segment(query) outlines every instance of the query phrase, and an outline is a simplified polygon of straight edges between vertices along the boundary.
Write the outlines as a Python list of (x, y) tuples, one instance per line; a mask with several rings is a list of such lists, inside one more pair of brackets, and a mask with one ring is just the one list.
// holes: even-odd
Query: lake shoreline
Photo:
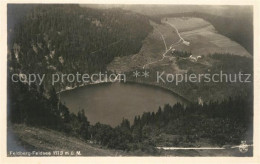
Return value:
[[(145, 112), (157, 112), (160, 107), (162, 108), (168, 104), (172, 106), (179, 103), (186, 106), (190, 103), (187, 100), (167, 89), (157, 86), (140, 83), (129, 82), (115, 83), (99, 83), (91, 85), (86, 85), (82, 88), (79, 87), (74, 89), (67, 92), (62, 92), (59, 96), (61, 102), (64, 102), (71, 112), (75, 114), (82, 109), (84, 109), (87, 116), (88, 116), (90, 122), (94, 124), (100, 121), (104, 124), (108, 124), (112, 126), (117, 126), (121, 122), (123, 118), (129, 119), (130, 122), (134, 121), (134, 116), (141, 115)], [(102, 121), (99, 119), (102, 118)]]
[(65, 92), (75, 90), (73, 89), (78, 89), (82, 87), (89, 87), (99, 85), (111, 84), (115, 83), (130, 84), (136, 84), (140, 85), (147, 86), (155, 88), (161, 89), (170, 93), (173, 94), (173, 95), (178, 97), (185, 101), (185, 103), (189, 104), (193, 102), (184, 96), (179, 94), (170, 88), (167, 88), (162, 86), (149, 83), (138, 82), (134, 81), (129, 81), (129, 80), (125, 82), (98, 82), (94, 83), (82, 84), (78, 86), (72, 87), (67, 87), (56, 93), (59, 94)]
[(161, 89), (171, 93), (175, 96), (177, 96), (187, 102), (184, 103), (192, 103), (192, 101), (181, 95), (176, 92), (170, 88), (164, 87), (162, 86), (149, 83), (138, 82), (134, 81), (127, 81), (124, 83), (133, 84), (137, 84), (147, 86)]

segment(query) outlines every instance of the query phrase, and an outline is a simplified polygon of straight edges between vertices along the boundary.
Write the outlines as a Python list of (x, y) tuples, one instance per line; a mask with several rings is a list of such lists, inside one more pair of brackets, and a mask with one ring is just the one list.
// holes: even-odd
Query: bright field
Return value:
[(251, 57), (251, 56), (242, 46), (226, 37), (222, 35), (218, 34), (214, 27), (208, 22), (202, 19), (198, 18), (168, 18), (168, 22), (175, 25), (178, 30), (179, 30), (180, 34), (186, 41), (190, 42), (190, 46), (181, 45), (176, 49), (186, 50), (184, 51), (192, 52), (193, 56), (203, 55), (207, 55), (211, 53), (230, 53), (235, 55), (246, 56)]
[[(163, 19), (161, 24), (157, 24), (153, 22), (150, 24), (155, 28), (148, 36), (144, 41), (141, 50), (136, 54), (128, 56), (115, 58), (108, 66), (108, 70), (120, 72), (126, 72), (131, 71), (136, 69), (147, 68), (161, 67), (165, 69), (166, 68), (179, 72), (182, 71), (178, 69), (175, 64), (175, 59), (167, 57), (163, 59), (163, 55), (169, 47), (174, 44), (173, 48), (176, 50), (183, 51), (191, 52), (193, 56), (207, 55), (214, 53), (228, 53), (243, 56), (252, 57), (242, 46), (226, 37), (222, 35), (218, 34), (214, 27), (208, 22), (202, 19), (198, 18), (192, 18), (186, 17), (184, 18), (171, 18)], [(186, 40), (190, 45), (185, 45), (181, 39), (180, 41), (180, 36), (185, 42)], [(170, 51), (165, 55), (170, 57)], [(180, 35), (176, 34), (178, 29), (179, 34)], [(173, 66), (175, 68), (168, 68)]]

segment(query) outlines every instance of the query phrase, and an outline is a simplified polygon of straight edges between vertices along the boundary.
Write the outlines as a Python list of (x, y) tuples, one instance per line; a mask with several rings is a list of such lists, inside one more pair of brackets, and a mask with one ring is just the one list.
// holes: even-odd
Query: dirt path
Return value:
[(160, 34), (165, 46), (165, 52), (166, 52), (168, 48), (167, 47), (166, 42), (163, 35), (158, 29), (154, 27), (157, 32), (158, 30), (159, 34)]
[(168, 24), (172, 27), (174, 28), (180, 39), (180, 40), (184, 42), (185, 41), (181, 36), (178, 30), (175, 26), (175, 25), (172, 24), (168, 22), (165, 22)]
[[(168, 49), (167, 47), (165, 39), (162, 33), (155, 27), (154, 27), (157, 32), (158, 30), (159, 35), (160, 34), (165, 46), (165, 51), (162, 55), (162, 58), (158, 60), (151, 62), (148, 63), (143, 66), (143, 70), (144, 69), (149, 65), (159, 62), (164, 60), (164, 58), (168, 58), (172, 56), (166, 56), (167, 53), (171, 50), (175, 51), (174, 47), (180, 44), (184, 44), (185, 42), (190, 43), (186, 41), (181, 37), (181, 36), (178, 30), (174, 25), (167, 22), (165, 22), (175, 29), (176, 33), (178, 34), (179, 40), (175, 43), (173, 43)], [(187, 45), (186, 43), (185, 45)]]
[[(46, 152), (61, 151), (65, 152), (80, 151), (81, 156), (135, 156), (139, 155), (146, 156), (151, 156), (151, 154), (144, 153), (139, 151), (135, 152), (127, 152), (119, 150), (108, 149), (99, 145), (88, 143), (78, 138), (69, 136), (63, 133), (52, 130), (46, 128), (32, 127), (21, 124), (15, 124), (11, 129), (9, 128), (8, 139), (10, 139), (10, 132), (16, 137), (9, 140), (8, 147), (8, 151), (19, 151), (23, 152), (42, 151)], [(198, 148), (193, 150), (190, 148), (185, 149), (179, 148), (171, 148), (159, 147), (160, 151), (160, 156), (252, 156), (253, 152), (253, 147), (250, 145), (248, 148), (248, 152), (242, 154), (238, 149), (238, 147), (233, 147), (230, 145), (225, 147), (221, 148), (205, 150), (201, 148)], [(22, 147), (22, 149), (17, 149), (17, 146)], [(10, 146), (10, 142), (14, 142), (12, 146)], [(10, 156), (9, 154), (6, 155)]]
[(165, 46), (165, 51), (162, 55), (162, 58), (158, 60), (148, 63), (143, 66), (143, 68), (144, 70), (146, 66), (156, 63), (160, 61), (164, 60), (165, 57), (169, 57), (165, 55), (172, 49), (170, 47), (168, 50), (165, 39), (163, 35), (158, 29), (154, 27), (157, 32), (158, 30), (159, 34), (160, 34)]

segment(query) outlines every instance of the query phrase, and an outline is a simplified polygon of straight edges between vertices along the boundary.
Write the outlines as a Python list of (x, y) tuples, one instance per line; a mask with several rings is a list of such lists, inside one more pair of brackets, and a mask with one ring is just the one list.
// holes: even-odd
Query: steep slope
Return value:
[[(32, 127), (21, 124), (16, 124), (8, 129), (10, 138), (9, 138), (8, 150), (11, 151), (17, 150), (17, 147), (21, 146), (24, 150), (29, 151), (44, 151), (48, 152), (59, 151), (68, 151), (70, 154), (72, 150), (76, 155), (76, 151), (80, 151), (81, 155), (86, 156), (113, 156), (122, 155), (124, 151), (103, 148), (97, 145), (88, 143), (78, 138), (68, 136), (63, 133), (52, 130), (45, 128), (40, 128)], [(16, 137), (11, 137), (11, 135)], [(19, 140), (16, 139), (19, 138)]]
[[(9, 7), (8, 23), (10, 28), (8, 35), (11, 36), (10, 40), (8, 58), (9, 56), (9, 67), (16, 72), (21, 73), (38, 73), (42, 74), (55, 73), (73, 73), (77, 72), (86, 73), (91, 73), (105, 70), (107, 64), (111, 62), (115, 56), (126, 56), (138, 52), (142, 45), (142, 41), (148, 34), (151, 29), (148, 18), (139, 14), (119, 9), (111, 10), (101, 10), (86, 8), (82, 8), (77, 5), (39, 5), (31, 7), (29, 11), (26, 10), (26, 14), (14, 25), (12, 16), (16, 19), (14, 12), (11, 12), (13, 8)], [(66, 86), (77, 84), (62, 84)]]

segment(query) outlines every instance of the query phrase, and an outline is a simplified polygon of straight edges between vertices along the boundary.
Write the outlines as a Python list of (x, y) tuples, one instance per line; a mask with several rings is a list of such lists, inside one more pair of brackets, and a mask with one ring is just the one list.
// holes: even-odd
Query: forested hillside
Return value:
[(83, 108), (77, 115), (70, 113), (68, 109), (59, 102), (55, 90), (52, 90), (50, 98), (45, 98), (41, 90), (39, 91), (34, 87), (28, 90), (28, 86), (22, 83), (9, 83), (8, 104), (10, 123), (23, 124), (39, 127), (45, 127), (63, 132), (71, 136), (75, 136), (86, 141), (90, 141), (96, 144), (109, 148), (130, 151), (138, 151), (145, 152), (151, 155), (158, 155), (158, 150), (154, 147), (159, 146), (184, 146), (193, 147), (202, 145), (215, 145), (222, 146), (228, 144), (228, 145), (239, 144), (242, 139), (252, 143), (252, 131), (251, 127), (253, 118), (252, 93), (246, 97), (242, 96), (228, 99), (221, 102), (212, 102), (202, 105), (195, 103), (185, 106), (179, 103), (172, 105), (165, 105), (162, 109), (160, 106), (157, 112), (145, 112), (140, 116), (136, 116), (132, 125), (127, 119), (122, 118), (122, 123), (114, 128), (108, 125), (97, 123), (93, 125), (89, 124), (87, 117), (84, 112)]
[[(191, 104), (185, 105), (178, 103), (172, 106), (168, 105), (161, 107), (155, 112), (145, 112), (140, 116), (136, 116), (132, 125), (128, 119), (122, 118), (122, 123), (115, 127), (99, 123), (90, 125), (84, 110), (88, 110), (88, 105), (75, 114), (71, 113), (65, 105), (61, 103), (57, 93), (60, 88), (46, 84), (51, 79), (45, 79), (44, 85), (33, 84), (29, 86), (25, 83), (19, 82), (15, 83), (11, 81), (11, 74), (16, 73), (49, 74), (54, 73), (74, 74), (77, 72), (90, 74), (95, 72), (104, 71), (106, 67), (115, 57), (128, 55), (137, 53), (141, 47), (144, 39), (152, 29), (148, 17), (119, 9), (110, 9), (100, 10), (88, 8), (82, 8), (77, 5), (37, 5), (26, 8), (26, 13), (17, 17), (17, 22), (7, 22), (13, 24), (8, 27), (8, 65), (7, 98), (8, 124), (21, 124), (52, 129), (110, 149), (117, 149), (127, 151), (140, 151), (152, 155), (158, 155), (157, 146), (177, 146), (200, 147), (201, 143), (207, 146), (217, 145), (222, 146), (228, 144), (239, 144), (241, 140), (253, 141), (251, 128), (253, 117), (253, 93), (241, 94), (227, 99), (226, 94), (222, 101), (207, 101), (203, 104), (197, 104), (196, 99)], [(252, 73), (251, 59), (229, 56), (219, 54), (209, 56), (210, 61), (216, 61), (211, 68), (212, 73), (217, 72), (220, 68), (229, 72), (240, 69), (246, 73)], [(246, 30), (246, 25), (239, 29), (230, 29), (224, 30), (225, 21), (217, 17), (205, 16), (204, 18), (213, 24), (219, 32), (224, 33), (242, 44), (250, 50), (250, 43), (247, 39), (251, 26)], [(210, 89), (225, 86), (209, 84), (200, 88), (192, 83), (187, 84), (178, 86), (180, 93), (192, 95), (195, 87), (202, 96), (212, 94)], [(177, 65), (181, 68), (190, 67), (189, 72), (195, 72), (200, 69), (207, 70), (199, 64), (195, 65), (188, 60), (178, 60)], [(183, 58), (190, 56), (189, 52), (176, 51), (176, 57)], [(238, 21), (233, 21), (233, 26), (238, 25)], [(168, 84), (162, 87), (168, 87), (176, 84)], [(12, 20), (11, 15), (7, 20)], [(237, 33), (242, 33), (238, 37)]]
[(77, 5), (38, 5), (31, 8), (18, 22), (13, 29), (9, 29), (9, 36), (12, 36), (9, 46), (9, 66), (17, 72), (28, 73), (51, 73), (55, 72), (67, 73), (84, 72), (91, 73), (104, 70), (107, 64), (112, 61), (115, 56), (122, 56), (137, 53), (142, 45), (142, 41), (152, 29), (147, 18), (141, 15), (119, 9), (107, 10), (101, 10), (86, 8), (82, 8)]

